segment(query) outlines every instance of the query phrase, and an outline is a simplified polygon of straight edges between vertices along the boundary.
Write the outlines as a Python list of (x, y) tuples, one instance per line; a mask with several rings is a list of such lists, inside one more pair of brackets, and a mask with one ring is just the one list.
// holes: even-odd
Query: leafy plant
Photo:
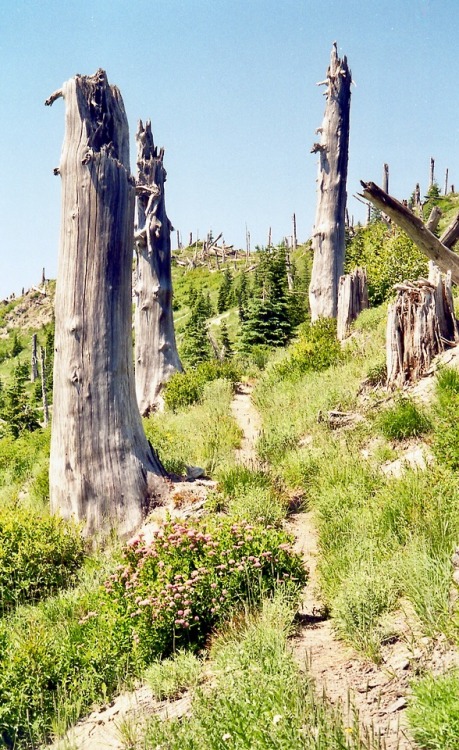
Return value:
[(84, 542), (77, 526), (66, 522), (55, 516), (40, 516), (20, 508), (2, 507), (0, 511), (0, 613), (5, 613), (22, 602), (35, 601), (73, 583), (76, 573), (82, 564), (84, 556)]
[(329, 319), (321, 319), (314, 323), (303, 323), (298, 332), (298, 341), (292, 344), (285, 359), (273, 366), (275, 376), (283, 378), (296, 378), (309, 371), (320, 371), (343, 360), (344, 356), (336, 336), (336, 321)]
[(397, 401), (395, 405), (383, 411), (378, 418), (378, 426), (382, 433), (387, 439), (394, 440), (402, 440), (411, 437), (418, 437), (431, 429), (431, 425), (430, 421), (421, 409), (410, 399), (402, 396)]
[(205, 384), (214, 380), (225, 378), (234, 384), (240, 379), (240, 373), (236, 364), (228, 361), (220, 362), (216, 360), (210, 360), (199, 364), (194, 368), (182, 373), (175, 373), (164, 388), (164, 398), (166, 406), (173, 411), (190, 405), (200, 400), (203, 396)]
[(304, 583), (306, 575), (300, 559), (292, 550), (290, 538), (283, 531), (222, 519), (214, 523), (210, 520), (192, 525), (169, 522), (148, 544), (140, 535), (123, 550), (123, 559), (118, 569), (106, 583), (107, 592), (114, 600), (145, 662), (158, 655), (169, 653), (179, 647), (200, 647), (214, 627), (243, 601), (256, 602), (262, 595), (273, 591), (278, 581), (293, 582), (299, 586)]

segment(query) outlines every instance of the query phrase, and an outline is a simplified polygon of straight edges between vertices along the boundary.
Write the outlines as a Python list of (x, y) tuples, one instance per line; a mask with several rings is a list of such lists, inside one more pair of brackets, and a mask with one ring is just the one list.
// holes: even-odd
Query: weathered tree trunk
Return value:
[(384, 191), (388, 193), (389, 191), (389, 166), (386, 162), (383, 167), (383, 187)]
[(131, 285), (135, 186), (129, 168), (128, 125), (121, 96), (117, 88), (109, 86), (105, 72), (99, 69), (94, 76), (76, 75), (46, 101), (48, 105), (63, 95), (66, 106), (66, 128), (60, 167), (62, 182), (62, 213), (61, 236), (55, 303), (54, 414), (51, 445), (50, 478), (51, 509), (67, 517), (84, 520), (87, 535), (114, 525), (122, 535), (129, 533), (141, 523), (154, 500), (165, 491), (164, 470), (144, 434), (135, 396), (132, 347)]
[(447, 195), (448, 185), (448, 178), (449, 172), (448, 168), (446, 168), (445, 173), (444, 191), (444, 195)]
[(297, 230), (296, 219), (296, 215), (297, 214), (293, 213), (292, 222), (293, 220), (293, 227), (292, 244), (293, 250), (297, 250)]
[(453, 252), (425, 227), (422, 221), (398, 201), (385, 193), (373, 182), (361, 182), (363, 189), (363, 197), (370, 201), (378, 208), (388, 214), (397, 225), (404, 230), (417, 246), (429, 259), (434, 261), (444, 274), (451, 270), (452, 282), (459, 284), (459, 256)]
[(322, 125), (317, 131), (321, 134), (320, 143), (313, 144), (312, 153), (319, 152), (318, 196), (313, 241), (314, 258), (309, 293), (311, 316), (313, 322), (321, 317), (336, 317), (339, 279), (343, 273), (345, 249), (345, 212), (347, 195), (346, 191), (349, 139), (351, 74), (345, 56), (342, 60), (338, 57), (336, 43), (332, 47), (330, 65), (327, 72), (326, 108)]
[(459, 238), (459, 213), (454, 218), (450, 224), (439, 238), (441, 243), (447, 247), (452, 248)]
[(361, 268), (356, 268), (349, 274), (341, 276), (339, 281), (338, 300), (337, 329), (337, 338), (341, 341), (348, 337), (350, 331), (350, 325), (358, 316), (361, 311), (368, 308), (368, 299), (367, 278), (365, 269)]
[(31, 358), (31, 382), (35, 382), (38, 377), (38, 368), (37, 345), (37, 334), (32, 334)]
[(49, 411), (47, 394), (46, 383), (45, 353), (44, 347), (40, 347), (41, 369), (41, 383), (42, 393), (43, 415), (43, 421), (45, 426), (47, 426), (49, 422)]
[(454, 346), (459, 340), (459, 328), (454, 312), (450, 273), (443, 279), (436, 265), (429, 263), (429, 280), (421, 279), (414, 283), (396, 284), (398, 294), (394, 303), (389, 306), (387, 323), (386, 342), (387, 384), (389, 388), (400, 387), (409, 382), (416, 382), (430, 367), (433, 358), (444, 350), (446, 346)]
[(432, 187), (435, 181), (434, 168), (435, 170), (435, 160), (431, 156), (430, 161), (430, 173), (429, 184), (429, 188)]
[(138, 150), (137, 155), (137, 210), (136, 253), (137, 259), (135, 291), (136, 298), (135, 317), (135, 376), (137, 400), (141, 414), (145, 415), (159, 406), (161, 389), (174, 373), (182, 369), (176, 345), (172, 305), (171, 250), (171, 224), (166, 213), (164, 184), (167, 176), (163, 163), (164, 150), (155, 147), (150, 122), (140, 121), (136, 136)]
[(436, 206), (434, 206), (425, 225), (428, 230), (433, 233), (435, 232), (438, 226), (440, 219), (442, 215), (442, 212), (440, 208)]

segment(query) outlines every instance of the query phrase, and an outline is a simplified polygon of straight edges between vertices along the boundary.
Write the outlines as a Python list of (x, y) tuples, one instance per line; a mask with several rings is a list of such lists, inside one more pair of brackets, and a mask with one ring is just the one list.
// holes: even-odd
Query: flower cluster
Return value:
[(258, 527), (244, 522), (234, 523), (227, 519), (219, 519), (218, 523), (209, 521), (193, 524), (168, 522), (148, 544), (140, 535), (124, 548), (122, 562), (104, 585), (109, 596), (117, 598), (119, 607), (131, 629), (133, 641), (146, 660), (156, 655), (166, 653), (178, 645), (200, 645), (215, 625), (236, 605), (246, 600), (257, 601), (263, 593), (269, 593), (279, 581), (293, 581), (302, 586), (307, 576), (299, 556), (293, 551), (290, 538), (284, 532), (272, 527)]

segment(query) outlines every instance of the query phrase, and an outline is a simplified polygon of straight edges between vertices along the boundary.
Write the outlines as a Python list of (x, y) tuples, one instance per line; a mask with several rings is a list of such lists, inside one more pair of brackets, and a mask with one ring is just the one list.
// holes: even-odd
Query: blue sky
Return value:
[(156, 144), (166, 147), (167, 205), (170, 219), (183, 235), (223, 231), (226, 242), (244, 245), (246, 223), (251, 233), (252, 245), (266, 243), (270, 225), (275, 243), (291, 232), (291, 216), (295, 210), (300, 240), (311, 236), (316, 200), (316, 156), (309, 153), (323, 115), (323, 90), (314, 84), (324, 78), (333, 41), (337, 40), (339, 53), (347, 55), (355, 83), (352, 93), (350, 154), (348, 188), (350, 214), (363, 220), (365, 210), (353, 199), (362, 178), (381, 182), (383, 162), (390, 164), (390, 191), (398, 197), (408, 197), (417, 181), (427, 190), (430, 156), (435, 157), (437, 181), (443, 186), (445, 167), (459, 190), (459, 104), (455, 89), (459, 3), (455, 0), (162, 0), (19, 0), (3, 1), (0, 8), (0, 138), (4, 169), (0, 189), (0, 298), (39, 282), (43, 265), (48, 276), (55, 277), (59, 242), (60, 210), (60, 179), (52, 174), (59, 161), (64, 129), (64, 106), (61, 99), (50, 109), (43, 106), (44, 99), (75, 73), (90, 74), (102, 66), (122, 93), (131, 129), (131, 162), (135, 163), (134, 135), (138, 118), (151, 118)]

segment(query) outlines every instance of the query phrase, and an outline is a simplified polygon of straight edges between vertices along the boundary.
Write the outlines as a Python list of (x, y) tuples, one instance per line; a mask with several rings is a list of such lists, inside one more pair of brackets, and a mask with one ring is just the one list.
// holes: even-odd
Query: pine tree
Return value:
[(291, 337), (295, 321), (292, 314), (292, 304), (293, 296), (288, 292), (286, 258), (285, 248), (281, 247), (273, 251), (266, 251), (261, 255), (259, 264), (255, 275), (252, 299), (248, 305), (242, 325), (242, 344), (244, 349), (261, 344), (273, 346), (280, 346), (285, 344)]
[(247, 275), (243, 273), (240, 278), (239, 286), (236, 291), (236, 298), (238, 307), (238, 311), (239, 319), (241, 323), (245, 320), (247, 309), (249, 296), (248, 279)]
[(227, 310), (231, 306), (233, 299), (233, 280), (232, 275), (228, 267), (226, 267), (223, 276), (219, 290), (217, 305), (218, 314), (220, 314)]
[(231, 342), (226, 322), (222, 319), (220, 329), (220, 340), (223, 350), (223, 359), (230, 359), (233, 355), (233, 351)]
[(188, 366), (195, 366), (201, 362), (212, 358), (212, 350), (208, 335), (207, 319), (208, 315), (208, 307), (207, 300), (200, 291), (197, 295), (191, 311), (191, 315), (184, 328), (184, 341), (181, 350), (181, 356)]
[(25, 363), (18, 363), (13, 372), (13, 380), (9, 387), (2, 391), (2, 401), (0, 413), (1, 418), (6, 422), (7, 428), (14, 438), (18, 438), (23, 432), (37, 430), (40, 426), (38, 419), (38, 414), (29, 397), (26, 390), (25, 384), (28, 380), (29, 372), (29, 365)]

